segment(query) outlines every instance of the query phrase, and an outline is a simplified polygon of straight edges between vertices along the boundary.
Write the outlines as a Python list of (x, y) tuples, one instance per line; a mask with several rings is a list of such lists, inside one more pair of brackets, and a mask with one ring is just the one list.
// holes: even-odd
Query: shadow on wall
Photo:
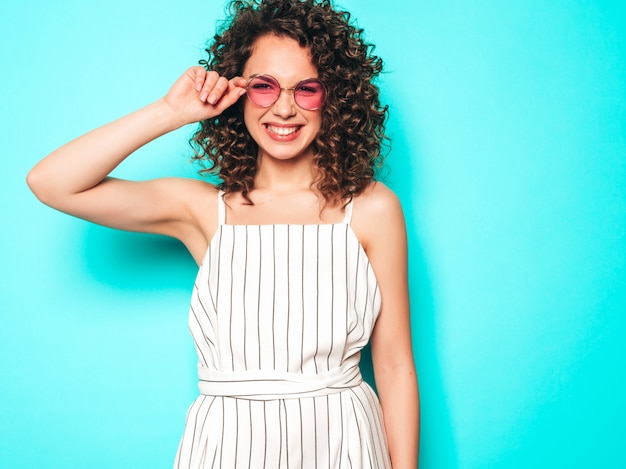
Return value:
[(120, 231), (89, 224), (86, 228), (83, 238), (84, 261), (86, 265), (85, 271), (100, 283), (105, 283), (124, 290), (182, 290), (190, 292), (198, 268), (184, 245), (175, 239), (164, 236)]

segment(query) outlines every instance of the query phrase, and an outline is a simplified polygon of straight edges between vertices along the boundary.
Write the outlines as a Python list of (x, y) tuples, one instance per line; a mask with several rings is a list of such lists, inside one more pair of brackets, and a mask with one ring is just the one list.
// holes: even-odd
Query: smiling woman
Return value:
[[(207, 68), (225, 76), (243, 76), (248, 79), (257, 74), (269, 74), (262, 66), (248, 63), (254, 49), (257, 53), (256, 61), (273, 60), (286, 78), (275, 76), (284, 88), (294, 87), (302, 79), (317, 78), (325, 88), (324, 105), (320, 107), (321, 127), (313, 142), (316, 185), (320, 196), (330, 203), (342, 203), (361, 193), (372, 181), (376, 171), (381, 166), (381, 149), (385, 141), (384, 124), (388, 108), (380, 103), (379, 91), (373, 80), (382, 72), (382, 60), (370, 52), (374, 47), (363, 40), (363, 31), (349, 22), (350, 13), (332, 10), (329, 1), (289, 2), (233, 2), (229, 11), (232, 19), (207, 47), (208, 59), (201, 61)], [(198, 153), (196, 158), (207, 165), (207, 172), (217, 172), (224, 183), (220, 187), (226, 192), (240, 192), (248, 202), (247, 194), (259, 182), (254, 180), (257, 169), (256, 155), (258, 147), (245, 125), (241, 109), (235, 106), (224, 111), (220, 117), (204, 120), (194, 139)], [(300, 51), (311, 63), (301, 65), (309, 68), (310, 75), (294, 78), (290, 60), (294, 57), (286, 50), (263, 50), (257, 41), (270, 45), (278, 39), (292, 39), (299, 47)], [(260, 9), (246, 6), (257, 4), (263, 5)], [(305, 112), (308, 106), (300, 107)], [(314, 115), (304, 112), (305, 116)]]
[[(420, 469), (626, 468), (621, 429), (626, 418), (626, 349), (626, 139), (626, 9), (626, 1), (439, 2), (339, 0), (385, 60), (385, 72), (375, 79), (390, 110), (385, 132), (394, 140), (383, 178), (402, 200), (407, 220), (414, 350), (420, 377), (421, 422)], [(154, 0), (91, 2), (60, 0), (53, 2), (0, 1), (2, 154), (0, 250), (4, 268), (0, 274), (0, 467), (15, 469), (47, 468), (146, 469), (170, 467), (183, 433), (185, 412), (197, 394), (195, 351), (184, 320), (198, 266), (176, 239), (103, 228), (45, 208), (28, 190), (23, 178), (36, 161), (69, 139), (159, 97), (183, 70), (204, 58), (205, 39), (212, 37), (228, 0)], [(163, 176), (199, 177), (186, 141), (198, 126), (194, 123), (142, 147), (113, 171), (117, 178), (146, 179)], [(235, 233), (240, 241), (267, 221), (311, 223), (304, 200), (285, 188), (262, 199), (259, 191), (251, 191), (256, 227)], [(330, 112), (352, 72), (342, 72), (336, 92), (324, 65), (317, 75), (330, 93), (320, 112)], [(229, 137), (227, 127), (210, 139), (240, 161), (249, 154), (232, 147), (248, 141)], [(92, 164), (106, 141), (86, 149), (82, 157)], [(257, 213), (273, 200), (282, 202), (281, 212)], [(205, 220), (218, 216), (213, 192)], [(351, 230), (362, 212), (355, 197)], [(289, 260), (299, 259), (291, 232)], [(276, 230), (276, 247), (288, 243)], [(341, 224), (345, 213), (324, 220)], [(254, 347), (246, 344), (246, 357), (251, 363)], [(274, 325), (286, 325), (285, 316), (275, 316)], [(345, 181), (362, 172), (348, 170)], [(307, 340), (315, 324), (305, 324)]]
[[(407, 275), (407, 237), (402, 210), (394, 193), (373, 178), (379, 161), (386, 108), (379, 103), (378, 90), (371, 80), (381, 71), (381, 63), (348, 20), (348, 13), (337, 11), (326, 0), (233, 1), (230, 22), (211, 44), (206, 67), (189, 67), (162, 99), (84, 135), (49, 154), (30, 171), (27, 183), (41, 201), (59, 210), (109, 227), (173, 236), (184, 243), (200, 267), (192, 293), (188, 324), (198, 353), (199, 396), (190, 407), (175, 463), (177, 468), (324, 467), (416, 468), (419, 422), (417, 381), (411, 346)], [(198, 158), (222, 180), (217, 186), (199, 180), (168, 178), (136, 182), (109, 177), (112, 170), (143, 145), (186, 124), (201, 122), (194, 139)], [(360, 353), (370, 341), (379, 399), (359, 371)]]
[[(321, 129), (322, 113), (315, 109), (306, 110), (296, 103), (296, 95), (301, 93), (280, 92), (271, 105), (260, 105), (254, 100), (258, 93), (258, 84), (244, 104), (244, 120), (246, 128), (258, 147), (257, 156), (258, 171), (254, 185), (261, 186), (266, 185), (264, 172), (273, 173), (274, 158), (283, 163), (287, 160), (298, 159), (308, 160), (308, 164), (300, 166), (307, 172), (301, 176), (303, 181), (310, 177), (310, 170), (314, 157), (317, 151), (313, 143)], [(278, 77), (279, 82), (294, 85), (318, 75), (317, 68), (311, 63), (309, 50), (299, 45), (294, 39), (271, 35), (260, 36), (253, 44), (252, 52), (243, 69), (244, 78), (256, 77), (252, 83), (261, 81), (260, 77), (270, 73)], [(322, 102), (318, 100), (314, 103), (318, 109)], [(263, 83), (269, 82), (264, 78)]]

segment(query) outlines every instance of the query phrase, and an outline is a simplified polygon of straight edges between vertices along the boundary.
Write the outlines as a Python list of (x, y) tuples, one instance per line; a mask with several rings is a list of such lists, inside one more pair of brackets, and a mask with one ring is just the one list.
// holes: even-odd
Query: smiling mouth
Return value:
[(270, 132), (279, 136), (288, 136), (293, 134), (300, 130), (301, 126), (285, 127), (278, 127), (267, 124), (265, 125), (266, 129)]

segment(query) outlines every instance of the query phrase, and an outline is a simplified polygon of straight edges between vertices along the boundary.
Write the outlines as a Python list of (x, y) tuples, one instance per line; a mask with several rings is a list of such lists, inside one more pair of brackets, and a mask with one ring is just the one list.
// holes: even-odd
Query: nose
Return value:
[(280, 93), (276, 101), (273, 106), (273, 110), (275, 114), (281, 117), (286, 118), (294, 115), (296, 111), (296, 105), (294, 97), (294, 90), (286, 88), (280, 88)]

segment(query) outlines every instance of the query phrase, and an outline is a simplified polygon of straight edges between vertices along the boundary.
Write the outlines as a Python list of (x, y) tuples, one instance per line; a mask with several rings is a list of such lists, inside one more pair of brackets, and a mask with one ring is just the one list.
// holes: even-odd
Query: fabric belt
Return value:
[(212, 370), (202, 366), (198, 365), (199, 387), (200, 393), (204, 395), (221, 396), (253, 400), (267, 400), (297, 398), (321, 396), (339, 392), (361, 384), (362, 378), (358, 364), (348, 364), (325, 372), (312, 375), (288, 372), (268, 371), (246, 371), (224, 372)]

